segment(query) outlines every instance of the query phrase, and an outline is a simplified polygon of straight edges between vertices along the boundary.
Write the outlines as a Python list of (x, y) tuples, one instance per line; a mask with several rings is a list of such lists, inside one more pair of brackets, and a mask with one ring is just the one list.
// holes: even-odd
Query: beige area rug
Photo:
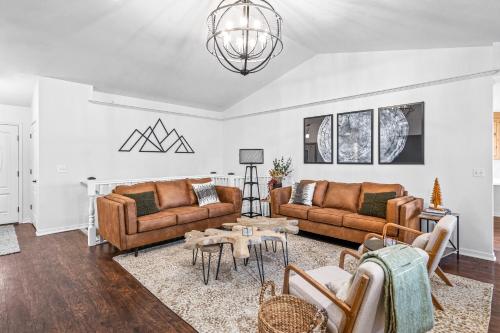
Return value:
[[(256, 322), (258, 307), (258, 297), (260, 285), (255, 258), (253, 256), (246, 268), (239, 259), (237, 273), (233, 268), (229, 247), (225, 246), (219, 274), (219, 280), (215, 281), (216, 260), (212, 261), (210, 280), (208, 285), (204, 285), (202, 277), (201, 257), (195, 266), (191, 265), (192, 252), (183, 248), (181, 241), (141, 251), (137, 258), (132, 254), (121, 255), (113, 258), (167, 306), (200, 332), (206, 333), (219, 332), (256, 332)], [(436, 311), (436, 326), (432, 332), (488, 332), (493, 285), (453, 275), (447, 275), (456, 287), (449, 287), (437, 279), (433, 279), (432, 284), (434, 292), (446, 309), (446, 312)], [(299, 236), (290, 236), (290, 262), (306, 270), (327, 265), (337, 265), (340, 251), (343, 247)], [(274, 252), (264, 252), (265, 270), (266, 280), (274, 280), (280, 292), (283, 279), (283, 262), (281, 251)]]

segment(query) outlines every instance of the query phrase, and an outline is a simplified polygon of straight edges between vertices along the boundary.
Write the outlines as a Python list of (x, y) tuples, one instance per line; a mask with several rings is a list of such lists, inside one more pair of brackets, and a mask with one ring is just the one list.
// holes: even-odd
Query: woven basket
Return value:
[[(258, 316), (258, 333), (322, 333), (326, 332), (328, 316), (324, 309), (320, 310), (315, 306), (306, 302), (303, 300), (291, 295), (284, 295), (276, 296), (275, 291), (275, 285), (273, 281), (268, 281), (261, 287), (259, 302), (260, 306)], [(270, 286), (271, 290), (271, 297), (266, 300), (264, 298), (266, 291)]]

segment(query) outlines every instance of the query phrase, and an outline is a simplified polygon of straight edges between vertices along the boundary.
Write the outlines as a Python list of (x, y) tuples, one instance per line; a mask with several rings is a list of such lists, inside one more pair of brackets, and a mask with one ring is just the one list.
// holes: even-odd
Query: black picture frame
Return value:
[[(334, 164), (333, 145), (333, 114), (324, 115), (303, 118), (303, 156), (304, 164)], [(321, 155), (321, 153), (318, 148), (319, 143), (311, 140), (310, 132), (318, 132), (325, 119), (329, 119), (331, 125), (328, 128), (330, 132), (330, 137), (328, 142), (330, 146), (330, 161), (324, 159)], [(313, 152), (314, 155), (311, 159), (310, 153)]]
[[(378, 108), (378, 163), (381, 165), (425, 165), (425, 102), (418, 102)], [(385, 119), (384, 112), (396, 112), (401, 122), (396, 124), (396, 120), (391, 124)], [(407, 135), (404, 139), (404, 144), (401, 148), (401, 135), (391, 133), (401, 131), (408, 125)], [(389, 133), (390, 138), (384, 138), (384, 133)], [(389, 141), (392, 146), (397, 148), (388, 149)]]
[[(337, 113), (337, 147), (336, 152), (337, 164), (356, 165), (372, 165), (374, 160), (373, 154), (374, 152), (373, 146), (374, 140), (374, 109), (367, 109), (365, 110), (353, 111), (349, 112)], [(369, 130), (369, 135), (370, 143), (369, 152), (370, 156), (369, 160), (365, 161), (346, 161), (341, 158), (340, 152), (342, 151), (341, 146), (341, 137), (343, 130), (341, 127), (341, 117), (358, 114), (365, 114), (368, 113), (370, 121)]]

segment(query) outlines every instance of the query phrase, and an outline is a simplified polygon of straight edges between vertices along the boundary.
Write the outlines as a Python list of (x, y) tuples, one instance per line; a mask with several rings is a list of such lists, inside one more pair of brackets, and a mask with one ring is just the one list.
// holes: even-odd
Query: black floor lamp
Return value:
[[(246, 165), (244, 182), (243, 191), (243, 196), (242, 201), (249, 201), (249, 211), (241, 214), (244, 216), (252, 218), (258, 216), (262, 216), (262, 211), (260, 193), (258, 178), (257, 167), (255, 164), (264, 164), (264, 149), (239, 149), (239, 163), (245, 165)], [(254, 206), (254, 202), (258, 202), (258, 212), (253, 211)], [(254, 186), (257, 187), (256, 191), (257, 196), (254, 196)], [(247, 188), (249, 188), (248, 192), (248, 196), (245, 196)]]

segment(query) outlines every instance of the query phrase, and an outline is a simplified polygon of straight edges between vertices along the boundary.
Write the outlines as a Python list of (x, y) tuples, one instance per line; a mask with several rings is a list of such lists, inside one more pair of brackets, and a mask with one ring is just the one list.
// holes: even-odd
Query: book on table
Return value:
[(423, 213), (435, 216), (443, 216), (447, 215), (451, 213), (451, 210), (447, 208), (437, 209), (430, 207), (423, 209)]

